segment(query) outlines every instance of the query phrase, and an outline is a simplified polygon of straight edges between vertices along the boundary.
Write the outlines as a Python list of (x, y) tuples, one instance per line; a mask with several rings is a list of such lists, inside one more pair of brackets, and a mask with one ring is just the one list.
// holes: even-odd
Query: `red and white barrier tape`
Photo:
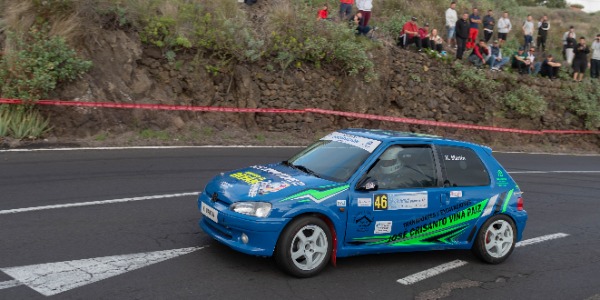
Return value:
[[(133, 109), (162, 110), (185, 111), (208, 112), (225, 112), (248, 113), (274, 113), (287, 114), (310, 113), (341, 116), (353, 118), (385, 121), (417, 125), (421, 125), (441, 127), (500, 132), (527, 134), (539, 135), (550, 134), (600, 134), (600, 131), (582, 130), (526, 130), (520, 129), (477, 125), (458, 123), (443, 122), (396, 117), (328, 110), (313, 108), (300, 109), (254, 108), (219, 107), (209, 106), (195, 106), (152, 104), (134, 104), (107, 102), (92, 102), (49, 100), (39, 100), (34, 103), (40, 105), (65, 106), (110, 108)], [(0, 98), (0, 104), (22, 104), (24, 101), (16, 99), (4, 99)]]

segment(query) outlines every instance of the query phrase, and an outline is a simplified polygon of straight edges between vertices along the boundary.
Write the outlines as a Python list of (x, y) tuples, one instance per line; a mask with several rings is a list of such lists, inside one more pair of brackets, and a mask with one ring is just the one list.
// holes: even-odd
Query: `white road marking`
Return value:
[(101, 205), (119, 203), (148, 200), (170, 198), (189, 196), (197, 196), (200, 192), (187, 192), (185, 193), (170, 194), (160, 195), (146, 196), (127, 198), (107, 200), (86, 202), (74, 203), (61, 204), (42, 206), (23, 208), (4, 210), (0, 210), (0, 215), (19, 213), (25, 212), (55, 209), (86, 206)]
[(0, 283), (0, 287), (6, 284), (6, 288), (21, 285), (25, 285), (45, 296), (51, 296), (79, 287), (131, 271), (176, 257), (196, 251), (205, 247), (191, 247), (171, 250), (102, 257), (60, 262), (42, 264), (7, 268), (0, 268), (1, 271), (16, 279), (11, 281)]
[[(467, 262), (460, 260), (456, 260), (451, 262), (440, 265), (414, 274), (397, 280), (398, 283), (405, 285), (410, 285), (423, 280), (440, 274), (459, 267), (463, 266), (467, 264)], [(569, 236), (569, 234), (563, 233), (556, 233), (521, 241), (514, 245), (518, 247), (526, 246), (543, 242), (555, 239), (562, 238)]]
[(584, 174), (589, 173), (600, 173), (600, 171), (579, 171), (576, 170), (572, 171), (510, 171), (507, 173), (512, 174), (546, 174), (555, 173), (559, 174), (564, 173), (580, 173)]
[(512, 154), (517, 154), (538, 155), (542, 155), (563, 156), (600, 156), (600, 154), (594, 153), (582, 153), (578, 154), (574, 153), (554, 153), (534, 152), (527, 152), (507, 151), (493, 151), (493, 153)]
[(555, 233), (557, 234), (553, 234), (542, 236), (535, 238), (524, 240), (521, 241), (516, 244), (515, 247), (519, 247), (526, 246), (543, 242), (555, 239), (562, 238), (569, 236), (569, 234), (563, 233)]
[(92, 147), (70, 148), (50, 148), (28, 149), (8, 149), (0, 150), (0, 153), (5, 152), (27, 152), (50, 151), (67, 151), (90, 150), (151, 150), (174, 149), (201, 149), (206, 148), (210, 149), (215, 148), (301, 148), (306, 146), (264, 146), (242, 145), (232, 145), (228, 146), (212, 145), (207, 145), (203, 146), (143, 146), (121, 147)]
[(467, 262), (460, 260), (456, 260), (451, 262), (437, 266), (403, 278), (396, 281), (399, 283), (405, 285), (410, 285), (420, 281), (440, 274), (448, 271), (452, 269), (460, 267), (467, 264)]
[(22, 285), (22, 283), (17, 280), (9, 280), (11, 281), (0, 282), (0, 290), (14, 287)]

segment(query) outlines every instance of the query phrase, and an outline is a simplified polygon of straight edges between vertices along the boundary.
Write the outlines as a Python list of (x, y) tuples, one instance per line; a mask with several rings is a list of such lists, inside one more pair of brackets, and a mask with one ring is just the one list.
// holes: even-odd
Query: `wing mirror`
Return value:
[(374, 191), (378, 189), (378, 184), (377, 180), (370, 177), (367, 177), (365, 178), (359, 182), (356, 189), (360, 191)]

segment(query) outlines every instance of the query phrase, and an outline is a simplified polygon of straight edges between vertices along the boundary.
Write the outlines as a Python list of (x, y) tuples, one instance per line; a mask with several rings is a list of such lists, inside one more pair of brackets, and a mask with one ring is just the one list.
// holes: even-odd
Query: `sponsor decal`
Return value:
[(404, 223), (404, 228), (393, 235), (356, 238), (353, 240), (373, 245), (387, 244), (391, 246), (406, 246), (429, 245), (444, 243), (451, 243), (466, 230), (469, 226), (468, 222), (481, 217), (483, 210), (486, 206), (489, 199), (486, 199), (476, 203), (468, 201), (445, 208), (438, 211), (430, 213)]
[(244, 171), (246, 172), (239, 172), (228, 175), (231, 177), (247, 183), (248, 184), (253, 185), (265, 180), (266, 178), (255, 173), (248, 171)]
[(290, 184), (296, 186), (305, 186), (305, 183), (297, 179), (290, 175), (262, 165), (256, 165), (250, 167), (270, 174), (277, 177)]
[(357, 147), (365, 150), (371, 153), (381, 144), (381, 141), (371, 139), (357, 136), (343, 133), (339, 132), (334, 132), (320, 139), (323, 140), (327, 140), (332, 141), (339, 142)]
[(358, 205), (358, 207), (371, 207), (372, 203), (371, 198), (359, 198), (357, 199)]
[(370, 212), (363, 212), (356, 215), (353, 220), (357, 226), (357, 231), (360, 232), (367, 232), (373, 222), (374, 218), (373, 214)]
[(290, 186), (291, 185), (285, 182), (278, 182), (264, 181), (266, 182), (261, 182), (251, 185), (248, 195), (250, 197), (254, 197), (257, 195), (264, 195), (270, 193), (277, 192), (281, 190)]
[(392, 221), (377, 221), (375, 225), (374, 235), (375, 234), (382, 234), (391, 233), (392, 227)]
[(348, 190), (349, 186), (348, 183), (344, 185), (330, 185), (313, 188), (297, 193), (280, 200), (280, 202), (295, 200), (302, 202), (312, 201), (318, 203), (320, 203), (337, 195)]
[(462, 191), (450, 191), (450, 198), (458, 198), (462, 197)]
[(337, 200), (336, 203), (337, 206), (340, 207), (346, 207), (346, 200)]
[(508, 180), (505, 176), (502, 170), (498, 170), (497, 172), (496, 181), (497, 186), (502, 187), (506, 187), (508, 184)]
[(428, 194), (425, 190), (425, 192), (413, 192), (401, 193), (379, 194), (374, 195), (374, 210), (394, 210), (411, 209), (428, 208)]
[(220, 183), (220, 188), (225, 190), (226, 189), (232, 188), (233, 186), (233, 185), (227, 182), (223, 181), (221, 182)]

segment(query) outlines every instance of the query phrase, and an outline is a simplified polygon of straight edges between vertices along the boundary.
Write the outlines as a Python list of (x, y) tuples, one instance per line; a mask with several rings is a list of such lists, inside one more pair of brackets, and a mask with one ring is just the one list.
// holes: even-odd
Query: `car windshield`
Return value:
[(367, 158), (371, 153), (361, 148), (341, 142), (326, 140), (319, 140), (286, 162), (289, 165), (300, 169), (315, 176), (329, 180), (339, 182), (345, 182), (355, 173), (357, 169)]

